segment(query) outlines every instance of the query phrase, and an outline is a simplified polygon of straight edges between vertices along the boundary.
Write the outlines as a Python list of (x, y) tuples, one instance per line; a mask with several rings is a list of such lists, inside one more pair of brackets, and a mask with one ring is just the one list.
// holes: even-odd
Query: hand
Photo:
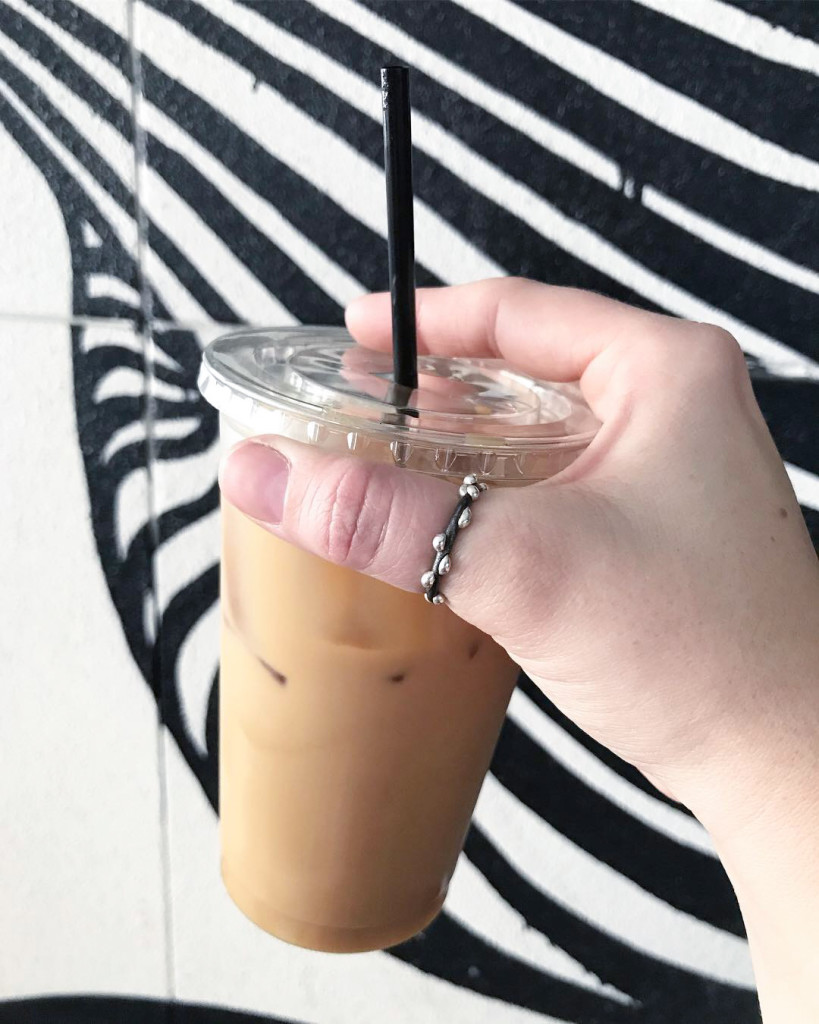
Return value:
[[(784, 733), (804, 714), (797, 690), (808, 680), (816, 645), (782, 644), (783, 636), (808, 637), (815, 629), (819, 573), (792, 489), (753, 396), (741, 351), (731, 336), (718, 329), (632, 309), (594, 294), (508, 279), (418, 293), (419, 348), (440, 353), (503, 357), (516, 366), (546, 380), (580, 380), (585, 397), (604, 426), (578, 462), (552, 480), (521, 490), (494, 489), (482, 500), (473, 528), (459, 537), (457, 567), (445, 582), (452, 610), (498, 640), (556, 704), (585, 730), (695, 809), (707, 800), (715, 768), (727, 769), (778, 720)], [(226, 498), (281, 536), (328, 559), (414, 591), (429, 560), (430, 538), (442, 529), (457, 498), (453, 485), (381, 465), (330, 456), (269, 437), (264, 444), (246, 443), (233, 453), (221, 476)], [(347, 312), (351, 332), (367, 346), (389, 346), (389, 297), (376, 294), (354, 303)]]
[[(819, 812), (805, 825), (803, 801), (813, 794), (819, 768), (819, 700), (815, 680), (819, 641), (819, 566), (783, 466), (755, 401), (740, 348), (723, 330), (633, 309), (597, 295), (513, 279), (419, 292), (417, 320), (421, 351), (499, 357), (538, 377), (563, 381), (579, 379), (584, 395), (603, 425), (592, 445), (573, 465), (552, 480), (522, 489), (492, 489), (483, 497), (473, 525), (458, 541), (457, 562), (444, 588), (454, 611), (494, 637), (571, 719), (694, 810), (715, 836), (747, 908), (751, 906), (760, 950), (777, 922), (787, 899), (760, 876), (758, 843), (778, 830), (766, 853), (773, 872), (801, 873), (806, 861), (795, 863), (791, 827), (819, 839)], [(442, 529), (457, 499), (453, 485), (390, 467), (331, 456), (274, 438), (241, 444), (228, 459), (221, 478), (226, 498), (276, 534), (333, 561), (414, 591), (429, 563), (430, 538)], [(351, 332), (366, 346), (389, 346), (389, 297), (375, 294), (354, 303), (346, 314)]]

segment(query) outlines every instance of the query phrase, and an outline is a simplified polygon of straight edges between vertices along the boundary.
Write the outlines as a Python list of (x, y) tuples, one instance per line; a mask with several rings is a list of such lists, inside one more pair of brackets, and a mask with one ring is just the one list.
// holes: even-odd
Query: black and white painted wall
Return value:
[(516, 273), (595, 289), (643, 306), (724, 325), (738, 337), (755, 369), (756, 388), (814, 535), (819, 540), (819, 8), (812, 2), (485, 0), (0, 0), (0, 412), (3, 482), (0, 510), (0, 750), (0, 1022), (289, 1020), (307, 1024), (748, 1023), (757, 1020), (752, 974), (738, 910), (707, 836), (695, 820), (564, 720), (525, 679), (517, 690), (444, 914), (424, 935), (388, 953), (336, 958), (290, 948), (258, 932), (233, 907), (219, 884), (216, 825), (217, 514), (215, 417), (194, 389), (201, 345), (229, 324), (339, 323), (346, 300), (386, 284), (378, 66), (393, 59), (413, 67), (418, 278), (424, 284)]

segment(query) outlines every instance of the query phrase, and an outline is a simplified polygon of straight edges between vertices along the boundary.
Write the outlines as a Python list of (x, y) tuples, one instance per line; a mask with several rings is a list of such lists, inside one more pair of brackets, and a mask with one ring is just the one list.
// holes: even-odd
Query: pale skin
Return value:
[[(722, 329), (641, 311), (596, 295), (515, 278), (418, 292), (419, 349), (438, 353), (501, 357), (540, 378), (577, 381), (603, 426), (588, 451), (557, 478), (519, 491), (492, 490), (481, 500), (473, 526), (458, 540), (458, 567), (446, 580), (446, 594), (455, 613), (492, 635), (569, 717), (693, 811), (709, 830), (737, 893), (749, 936), (765, 1024), (800, 1024), (819, 1020), (819, 798), (819, 565), (787, 476), (755, 400), (740, 348)], [(269, 437), (240, 444), (224, 465), (221, 480), (226, 498), (279, 536), (316, 554), (406, 589), (416, 590), (429, 558), (430, 539), (446, 523), (457, 496), (453, 485), (386, 466), (345, 459)], [(389, 296), (374, 295), (355, 301), (346, 312), (349, 329), (366, 346), (389, 347)]]

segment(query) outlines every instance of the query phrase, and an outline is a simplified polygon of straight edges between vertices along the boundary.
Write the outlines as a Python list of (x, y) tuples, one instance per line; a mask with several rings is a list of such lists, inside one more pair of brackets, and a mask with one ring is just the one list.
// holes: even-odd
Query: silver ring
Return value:
[(476, 474), (467, 474), (459, 490), (459, 500), (445, 530), (434, 537), (432, 542), (435, 558), (432, 568), (424, 573), (421, 578), (425, 599), (432, 604), (444, 604), (446, 600), (440, 589), (441, 578), (449, 573), (453, 565), (452, 550), (459, 531), (469, 526), (472, 520), (472, 505), (487, 488), (486, 484), (478, 480)]

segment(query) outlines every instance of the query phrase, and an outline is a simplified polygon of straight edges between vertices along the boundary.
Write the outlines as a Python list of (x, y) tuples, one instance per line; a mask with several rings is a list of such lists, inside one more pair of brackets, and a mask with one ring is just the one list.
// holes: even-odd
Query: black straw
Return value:
[(402, 66), (389, 66), (381, 69), (384, 145), (388, 218), (388, 251), (392, 317), (394, 382), (405, 390), (403, 402), (409, 401), (408, 392), (418, 387), (415, 306), (415, 274), (410, 102), (409, 93), (409, 69)]

